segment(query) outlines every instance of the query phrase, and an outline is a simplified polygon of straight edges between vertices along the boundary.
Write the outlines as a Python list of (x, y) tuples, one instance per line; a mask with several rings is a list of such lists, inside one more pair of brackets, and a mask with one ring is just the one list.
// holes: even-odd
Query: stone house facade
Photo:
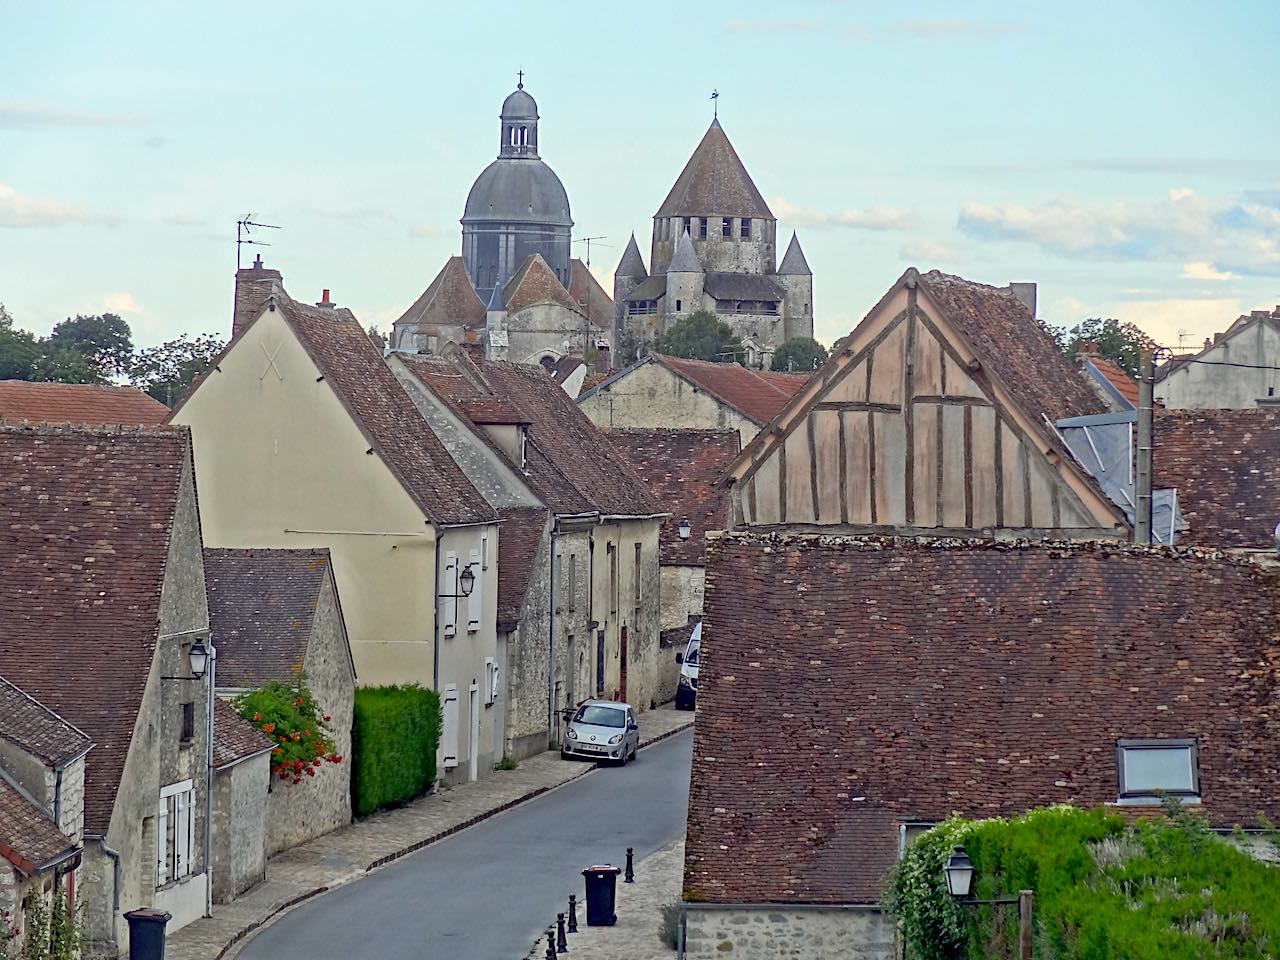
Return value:
[(213, 902), (226, 903), (265, 879), (268, 852), (269, 818), (275, 814), (267, 800), (270, 787), (270, 753), (274, 746), (265, 734), (247, 722), (224, 700), (215, 697), (213, 759), (215, 773), (213, 789), (213, 841), (212, 850)]
[[(303, 675), (322, 715), (327, 717), (335, 752), (347, 759), (351, 756), (353, 706), (356, 676), (329, 551), (325, 549), (210, 549), (205, 550), (205, 568), (212, 630), (218, 647), (217, 693), (223, 697), (236, 697), (273, 681), (288, 683)], [(268, 783), (266, 851), (268, 856), (352, 822), (350, 762), (324, 765), (300, 784)]]
[(127, 951), (128, 934), (123, 912), (143, 906), (171, 912), (170, 930), (205, 914), (208, 906), (208, 683), (192, 678), (189, 651), (196, 639), (208, 643), (208, 620), (190, 438), (185, 430), (104, 430), (0, 427), (0, 457), (8, 465), (0, 477), (0, 523), (16, 540), (0, 560), (0, 672), (95, 741), (85, 765), (84, 854), (78, 877), (90, 954)]
[[(503, 735), (484, 702), (485, 676), (497, 654), (496, 609), (497, 580), (498, 518), (421, 417), (354, 315), (342, 308), (303, 306), (289, 297), (276, 277), (267, 277), (237, 298), (237, 306), (253, 316), (173, 412), (172, 423), (190, 426), (196, 446), (205, 544), (226, 548), (328, 548), (355, 667), (362, 684), (419, 683), (440, 693), (445, 716), (437, 766), (446, 781), (470, 780), (490, 771), (502, 754)], [(465, 597), (459, 587), (468, 568), (474, 576), (475, 589)]]
[[(504, 519), (498, 557), (500, 619), (506, 627), (503, 666), (507, 687), (506, 750), (514, 759), (542, 751), (558, 734), (561, 710), (596, 694), (627, 699), (643, 710), (654, 700), (658, 661), (658, 528), (661, 511), (623, 459), (604, 440), (555, 380), (539, 366), (478, 360), (459, 354), (446, 359), (394, 353), (387, 362), (462, 469)], [(628, 583), (633, 587), (630, 601), (616, 600)], [(635, 600), (635, 582), (641, 585), (640, 600)]]
[(1195, 355), (1175, 357), (1157, 370), (1154, 397), (1168, 409), (1237, 409), (1280, 404), (1280, 304), (1273, 311), (1259, 310), (1241, 316), (1224, 332), (1205, 342), (1204, 349)]
[[(1274, 697), (1277, 667), (1271, 640), (1280, 628), (1280, 574), (1214, 551), (1137, 546), (1114, 542), (738, 534), (715, 535), (708, 546), (708, 585), (684, 877), (687, 958), (769, 958), (796, 953), (817, 959), (896, 957), (893, 926), (879, 911), (883, 879), (912, 835), (956, 812), (969, 817), (1010, 816), (1051, 804), (1104, 805), (1129, 815), (1158, 813), (1161, 794), (1182, 798), (1221, 833), (1277, 817)], [(1150, 769), (1152, 750), (1164, 751), (1159, 776), (1141, 781), (1133, 770)]]
[(737, 430), (742, 446), (746, 446), (808, 380), (808, 375), (753, 370), (734, 363), (717, 363), (651, 354), (631, 366), (605, 378), (583, 391), (576, 400), (587, 417), (603, 431), (625, 428), (663, 428)]

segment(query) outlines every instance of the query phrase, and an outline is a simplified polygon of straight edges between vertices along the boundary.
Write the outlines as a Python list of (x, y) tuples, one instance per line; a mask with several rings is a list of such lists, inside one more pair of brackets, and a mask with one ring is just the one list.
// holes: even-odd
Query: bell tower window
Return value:
[(740, 239), (747, 240), (751, 239), (751, 218), (742, 218), (740, 222)]

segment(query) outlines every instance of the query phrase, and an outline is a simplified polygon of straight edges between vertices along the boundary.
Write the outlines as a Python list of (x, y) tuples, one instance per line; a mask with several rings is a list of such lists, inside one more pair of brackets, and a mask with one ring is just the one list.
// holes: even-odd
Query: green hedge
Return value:
[(366, 815), (382, 807), (407, 802), (430, 790), (436, 778), (436, 757), (442, 726), (439, 694), (415, 685), (358, 687), (355, 692), (352, 740), (352, 786), (353, 812), (358, 816)]
[(1106, 812), (1057, 807), (1034, 811), (1022, 817), (975, 822), (951, 819), (915, 841), (893, 875), (885, 904), (901, 922), (910, 960), (984, 960), (1016, 954), (1016, 907), (963, 907), (953, 903), (946, 891), (942, 868), (953, 844), (963, 845), (976, 867), (974, 896), (981, 899), (1015, 895), (1022, 888), (1035, 892), (1035, 956), (1057, 960), (1217, 960), (1280, 957), (1280, 868), (1254, 860), (1214, 834), (1192, 813), (1172, 810), (1159, 819), (1130, 826)]

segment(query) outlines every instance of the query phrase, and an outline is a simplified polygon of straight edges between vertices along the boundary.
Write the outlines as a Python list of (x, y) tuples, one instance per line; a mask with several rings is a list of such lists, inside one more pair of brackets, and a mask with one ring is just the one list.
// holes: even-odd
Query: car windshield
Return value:
[(624, 711), (616, 708), (598, 705), (586, 705), (581, 707), (574, 719), (575, 722), (600, 726), (620, 728), (624, 726)]
[(695, 643), (691, 643), (688, 648), (685, 658), (685, 662), (689, 664), (697, 665), (699, 661), (699, 654), (700, 644)]

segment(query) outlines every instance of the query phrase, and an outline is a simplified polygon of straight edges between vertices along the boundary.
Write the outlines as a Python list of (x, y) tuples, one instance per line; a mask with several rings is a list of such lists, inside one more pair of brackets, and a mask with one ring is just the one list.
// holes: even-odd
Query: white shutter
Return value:
[(175, 796), (175, 862), (174, 877), (186, 877), (190, 872), (189, 858), (190, 854), (190, 831), (189, 826), (190, 812), (190, 794), (180, 793)]
[(168, 819), (168, 797), (161, 797), (159, 801), (157, 820), (157, 838), (156, 855), (157, 859), (156, 882), (157, 887), (161, 886), (169, 880), (168, 863), (167, 839)]
[(497, 700), (498, 680), (498, 667), (496, 661), (492, 658), (486, 658), (485, 663), (485, 704), (492, 704)]
[(458, 691), (455, 684), (447, 684), (444, 691), (442, 739), (443, 743), (444, 763), (446, 768), (456, 767), (458, 763), (459, 717)]
[(455, 552), (450, 551), (446, 553), (440, 593), (445, 596), (443, 611), (443, 636), (451, 637), (456, 635), (457, 617), (457, 596), (459, 592), (457, 556)]
[(474, 632), (479, 630), (483, 611), (483, 590), (484, 576), (481, 565), (481, 552), (473, 549), (470, 553), (471, 569), (475, 576), (474, 585), (468, 600), (468, 632)]

